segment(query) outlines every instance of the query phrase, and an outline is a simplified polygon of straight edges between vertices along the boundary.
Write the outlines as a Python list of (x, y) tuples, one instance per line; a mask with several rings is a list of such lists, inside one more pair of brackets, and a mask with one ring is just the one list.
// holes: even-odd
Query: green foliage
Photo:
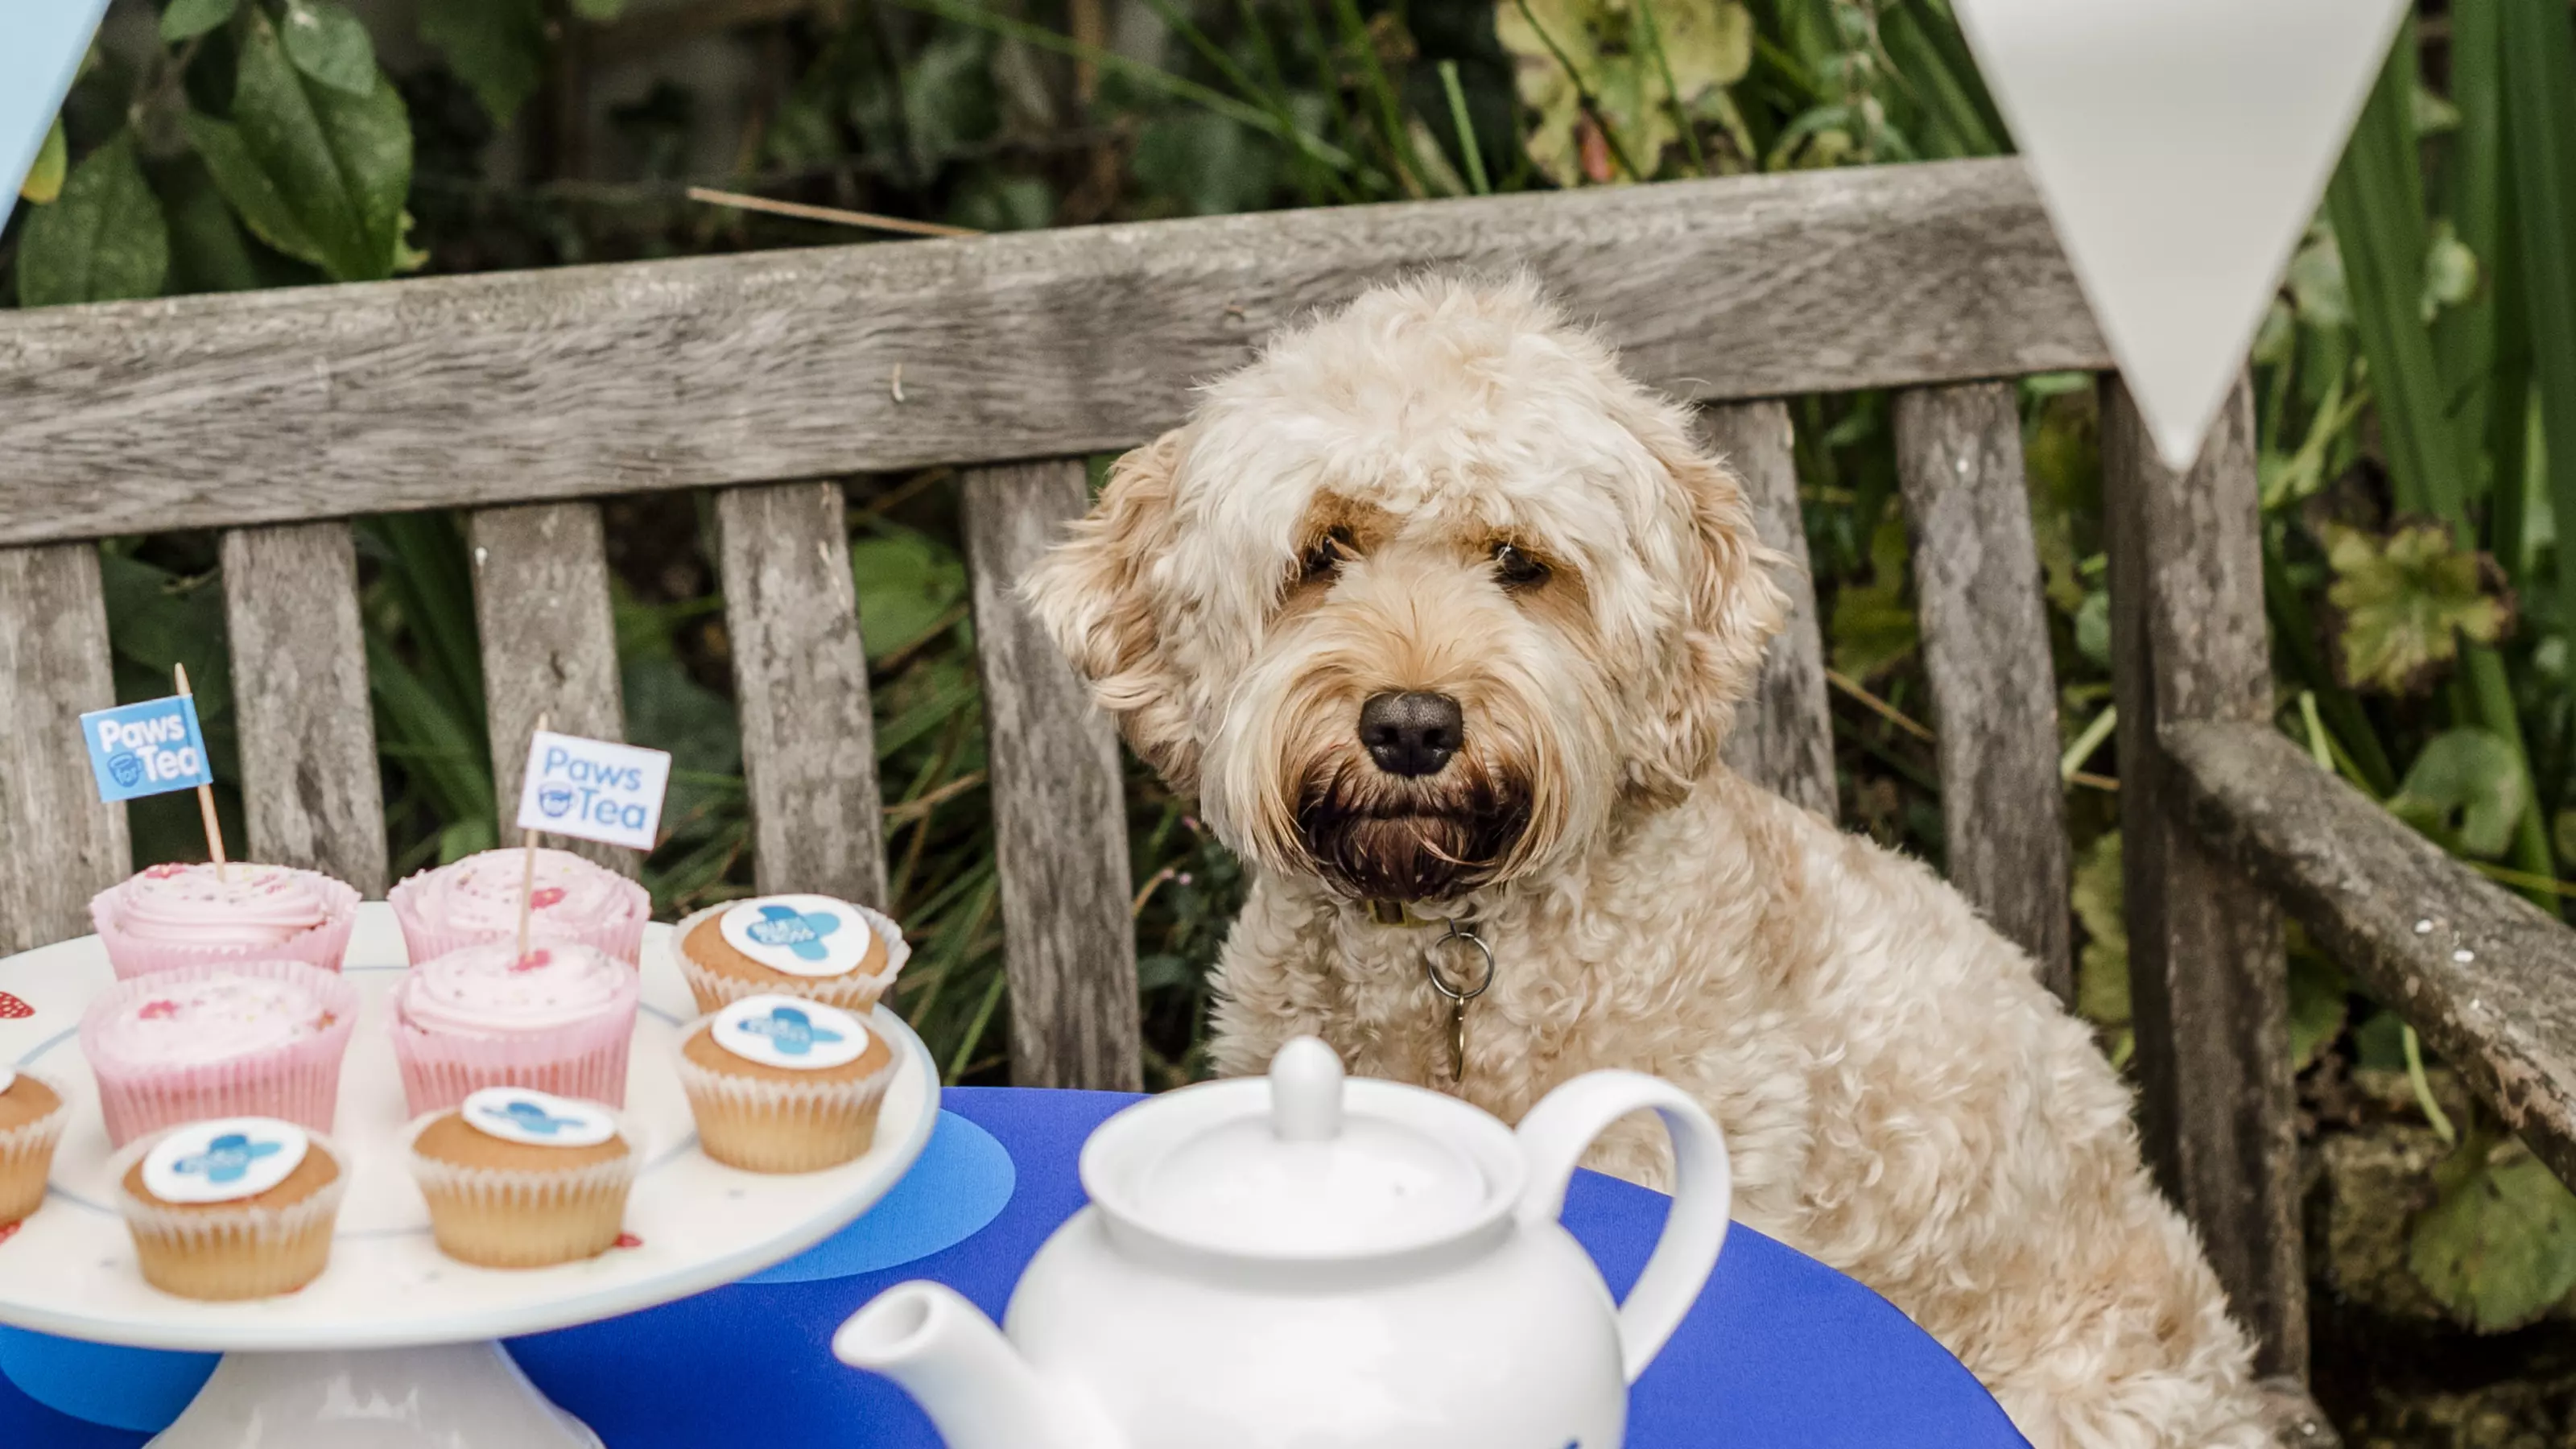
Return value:
[(2511, 616), (2505, 603), (2488, 591), (2480, 558), (2458, 549), (2448, 528), (2413, 523), (2380, 538), (2350, 527), (2329, 526), (2325, 531), (2329, 562), (2336, 578), (2326, 597), (2344, 616), (2338, 639), (2346, 684), (2404, 694), (2422, 689), (2436, 670), (2457, 658), (2459, 637), (2494, 644)]
[(175, 45), (208, 33), (229, 22), (235, 13), (240, 0), (171, 0), (160, 16), (158, 31), (160, 38), (166, 43)]
[(1903, 519), (1891, 506), (1870, 534), (1871, 581), (1865, 585), (1846, 584), (1836, 596), (1832, 614), (1832, 657), (1835, 669), (1854, 679), (1867, 681), (1912, 656), (1919, 643), (1919, 625), (1913, 605), (1905, 595), (1909, 576), (1909, 546)]
[(454, 74), (468, 85), (495, 123), (507, 124), (540, 85), (547, 46), (544, 16), (539, 0), (422, 0), (419, 22), (421, 37), (443, 55)]
[(68, 148), (65, 128), (59, 118), (51, 124), (19, 192), (21, 199), (39, 205), (49, 204), (56, 200), (65, 182), (68, 170)]
[(363, 25), (352, 13), (329, 0), (288, 0), (278, 28), (284, 51), (297, 70), (326, 86), (362, 98), (372, 95), (378, 80), (372, 42)]
[(2432, 739), (2416, 757), (2397, 794), (2385, 802), (2390, 810), (2454, 852), (2490, 859), (2503, 856), (2511, 845), (2514, 827), (2530, 804), (2530, 789), (2518, 753), (2500, 736), (2478, 727), (2458, 727)]
[(363, 94), (314, 78), (291, 61), (275, 27), (255, 11), (244, 28), (230, 122), (191, 112), (186, 129), (217, 183), (254, 235), (283, 254), (314, 264), (335, 281), (373, 280), (392, 275), (403, 262), (402, 217), (412, 169), (409, 119), (399, 97), (379, 73)]
[(169, 235), (160, 207), (142, 172), (131, 133), (124, 133), (90, 153), (71, 169), (57, 198), (30, 217), (16, 264), (21, 304), (39, 306), (154, 296), (160, 292), (169, 266)]
[(1562, 187), (1616, 179), (1651, 179), (1662, 171), (1668, 152), (1698, 153), (1697, 129), (1723, 116), (1721, 97), (1752, 65), (1753, 17), (1740, 0), (1501, 0), (1494, 13), (1495, 33), (1515, 60), (1520, 97), (1534, 114), (1525, 136), (1528, 153), (1541, 172)]
[(2417, 1218), (2410, 1231), (2408, 1267), (2433, 1295), (2466, 1324), (2482, 1332), (2501, 1332), (2534, 1323), (2576, 1287), (2576, 1198), (2518, 1142), (2499, 1143), (2493, 1135), (2474, 1134), (2436, 1171), (2437, 1201)]

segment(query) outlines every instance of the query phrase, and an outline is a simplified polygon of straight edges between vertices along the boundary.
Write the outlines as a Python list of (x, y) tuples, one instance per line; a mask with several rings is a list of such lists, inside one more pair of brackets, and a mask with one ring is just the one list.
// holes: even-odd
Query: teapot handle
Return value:
[(1698, 1297), (1715, 1264), (1729, 1225), (1731, 1174), (1723, 1135), (1704, 1108), (1680, 1089), (1657, 1078), (1630, 1071), (1604, 1070), (1577, 1077), (1553, 1090), (1525, 1116), (1516, 1132), (1531, 1174), (1517, 1214), (1525, 1227), (1556, 1223), (1573, 1173), (1591, 1143), (1617, 1120), (1636, 1110), (1654, 1108), (1671, 1138), (1676, 1166), (1675, 1191), (1665, 1227), (1642, 1273), (1619, 1310), (1617, 1328), (1626, 1380), (1633, 1384), (1659, 1352)]

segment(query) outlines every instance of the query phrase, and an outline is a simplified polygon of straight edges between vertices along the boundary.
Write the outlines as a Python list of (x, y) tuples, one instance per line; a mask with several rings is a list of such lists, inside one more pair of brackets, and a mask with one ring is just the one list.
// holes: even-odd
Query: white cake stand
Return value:
[(599, 1449), (598, 1437), (535, 1390), (497, 1340), (596, 1321), (719, 1287), (796, 1255), (854, 1221), (910, 1168), (937, 1120), (939, 1084), (925, 1046), (899, 1018), (880, 1007), (871, 1024), (896, 1046), (899, 1062), (870, 1154), (820, 1174), (775, 1177), (726, 1168), (703, 1155), (671, 1060), (694, 1005), (670, 957), (669, 927), (649, 927), (626, 1108), (646, 1156), (624, 1219), (630, 1243), (589, 1262), (519, 1272), (476, 1268), (441, 1256), (398, 1149), (406, 1114), (386, 1026), (386, 994), (405, 968), (406, 951), (389, 906), (364, 904), (345, 967), (366, 997), (343, 1073), (334, 1136), (354, 1160), (327, 1272), (296, 1294), (241, 1304), (200, 1303), (163, 1294), (142, 1281), (106, 1166), (111, 1150), (76, 1032), (83, 1009), (114, 977), (95, 936), (0, 959), (0, 989), (32, 1012), (0, 998), (0, 1059), (68, 1086), (74, 1113), (55, 1159), (47, 1203), (0, 1245), (0, 1323), (103, 1344), (224, 1354), (206, 1388), (152, 1445), (171, 1449)]

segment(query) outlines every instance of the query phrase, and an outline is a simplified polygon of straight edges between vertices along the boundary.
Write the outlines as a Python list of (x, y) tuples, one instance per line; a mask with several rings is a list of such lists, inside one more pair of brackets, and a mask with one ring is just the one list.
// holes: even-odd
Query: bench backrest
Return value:
[[(759, 884), (879, 900), (885, 879), (870, 708), (838, 475), (948, 463), (959, 467), (987, 719), (1016, 1074), (1023, 1082), (1133, 1088), (1140, 1040), (1118, 744), (1061, 659), (1015, 604), (1010, 585), (1086, 501), (1084, 455), (1140, 444), (1184, 416), (1192, 385), (1240, 364), (1270, 328), (1413, 268), (1531, 269), (1651, 383), (1704, 404), (1707, 433), (1751, 483), (1769, 541), (1804, 561), (1786, 395), (1900, 387), (1895, 423), (1938, 737), (1951, 875), (2065, 994), (2071, 989), (2056, 695), (2010, 377), (2111, 363), (2018, 162), (1980, 161), (642, 263), (35, 311), (0, 317), (0, 951), (82, 933), (88, 896), (131, 870), (123, 812), (99, 807), (71, 738), (76, 714), (114, 702), (96, 539), (147, 531), (220, 528), (251, 855), (322, 868), (380, 894), (387, 868), (349, 517), (428, 508), (467, 509), (497, 787), (516, 798), (517, 743), (541, 710), (562, 730), (616, 738), (623, 728), (598, 496), (712, 488)], [(2115, 384), (2106, 413), (2133, 954), (2150, 1143), (2277, 1363), (2305, 1357), (2294, 1226), (2278, 956), (2269, 904), (2164, 828), (2152, 741), (2159, 712), (2241, 717), (2264, 685), (2260, 572), (2246, 573), (2255, 497), (2243, 397), (2192, 491), (2154, 467)], [(1835, 803), (1824, 662), (1812, 591), (1798, 578), (1799, 612), (1729, 750), (1738, 767), (1821, 812)], [(2136, 509), (2203, 510), (2172, 527)]]

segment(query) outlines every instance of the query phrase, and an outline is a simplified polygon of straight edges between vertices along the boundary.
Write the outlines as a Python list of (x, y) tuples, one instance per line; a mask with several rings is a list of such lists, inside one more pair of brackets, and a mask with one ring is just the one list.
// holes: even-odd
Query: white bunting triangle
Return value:
[(1953, 0), (1957, 15), (2160, 453), (2177, 471), (2189, 467), (2241, 366), (2287, 260), (2303, 233), (2386, 54), (2407, 0)]
[(0, 5), (0, 224), (5, 224), (107, 6), (107, 0), (37, 0), (26, 4)]

